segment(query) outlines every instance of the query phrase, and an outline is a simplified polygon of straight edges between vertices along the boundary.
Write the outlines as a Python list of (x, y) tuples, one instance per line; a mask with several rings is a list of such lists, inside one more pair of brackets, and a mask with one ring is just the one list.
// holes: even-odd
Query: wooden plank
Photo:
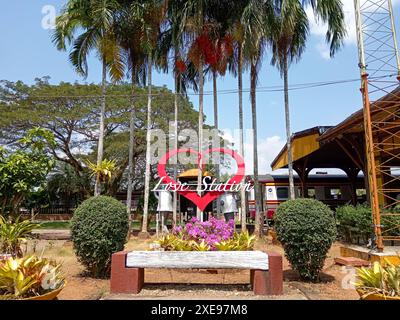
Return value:
[(219, 251), (197, 252), (175, 251), (135, 251), (127, 254), (126, 266), (134, 268), (159, 268), (172, 269), (176, 268), (181, 269), (189, 269), (193, 268), (206, 269), (245, 269), (268, 270), (268, 256), (266, 253), (259, 251)]

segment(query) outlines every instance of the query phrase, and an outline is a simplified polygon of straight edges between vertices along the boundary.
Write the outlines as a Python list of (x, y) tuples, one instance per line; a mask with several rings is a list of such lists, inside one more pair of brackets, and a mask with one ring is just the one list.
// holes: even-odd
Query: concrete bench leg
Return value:
[(250, 275), (250, 283), (252, 284), (254, 293), (256, 295), (283, 295), (283, 274), (282, 255), (275, 253), (268, 253), (269, 265), (269, 271), (259, 270), (251, 270)]
[(138, 294), (142, 289), (144, 282), (144, 269), (140, 268), (126, 268), (126, 258), (127, 252), (119, 252), (112, 255), (111, 277), (110, 282), (110, 293), (117, 293)]

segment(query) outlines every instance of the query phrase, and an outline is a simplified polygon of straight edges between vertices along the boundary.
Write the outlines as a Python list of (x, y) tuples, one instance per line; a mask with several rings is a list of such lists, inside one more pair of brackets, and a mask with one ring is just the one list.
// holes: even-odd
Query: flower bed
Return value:
[(195, 218), (194, 218), (183, 227), (179, 226), (173, 229), (171, 234), (164, 236), (156, 242), (163, 250), (168, 251), (245, 251), (252, 250), (254, 246), (255, 238), (254, 236), (250, 236), (247, 232), (238, 233), (234, 232), (234, 222), (232, 219), (228, 224), (223, 220), (212, 218), (208, 221), (202, 222)]

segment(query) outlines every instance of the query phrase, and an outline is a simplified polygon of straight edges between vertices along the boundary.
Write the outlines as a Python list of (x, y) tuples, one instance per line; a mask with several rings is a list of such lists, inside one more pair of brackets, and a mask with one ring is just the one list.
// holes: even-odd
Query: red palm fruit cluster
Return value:
[(187, 68), (185, 63), (182, 59), (178, 58), (176, 62), (176, 68), (177, 72), (181, 74), (185, 72)]

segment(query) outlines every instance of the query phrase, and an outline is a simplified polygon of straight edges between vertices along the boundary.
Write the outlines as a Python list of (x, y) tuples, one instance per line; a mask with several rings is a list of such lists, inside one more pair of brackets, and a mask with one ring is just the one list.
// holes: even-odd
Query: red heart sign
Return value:
[[(233, 150), (226, 149), (220, 148), (215, 149), (210, 149), (202, 154), (192, 149), (180, 149), (171, 151), (166, 154), (160, 161), (158, 165), (158, 171), (160, 178), (164, 178), (164, 182), (173, 186), (178, 187), (179, 183), (175, 181), (169, 177), (166, 171), (166, 166), (169, 159), (176, 155), (180, 153), (195, 153), (198, 157), (198, 166), (201, 170), (205, 166), (200, 166), (201, 159), (205, 156), (214, 153), (221, 153), (229, 155), (236, 161), (238, 167), (237, 172), (233, 178), (228, 181), (226, 185), (236, 185), (241, 183), (245, 174), (245, 166), (243, 158)], [(201, 211), (205, 210), (209, 203), (221, 196), (225, 193), (221, 191), (208, 191), (204, 196), (199, 196), (195, 190), (191, 190), (183, 191), (178, 189), (177, 187), (179, 195), (180, 194), (194, 203)]]

